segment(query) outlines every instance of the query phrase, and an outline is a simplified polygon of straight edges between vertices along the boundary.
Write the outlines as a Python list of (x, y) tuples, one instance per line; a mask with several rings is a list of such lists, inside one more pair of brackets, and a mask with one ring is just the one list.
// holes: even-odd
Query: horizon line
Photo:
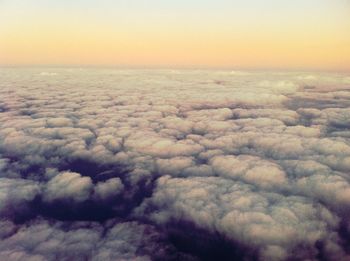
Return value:
[(222, 66), (185, 66), (177, 65), (173, 66), (169, 65), (133, 65), (111, 64), (0, 64), (0, 68), (97, 68), (112, 68), (122, 70), (212, 70), (235, 71), (267, 71), (290, 72), (315, 72), (350, 73), (350, 69), (325, 68), (297, 67), (254, 67)]

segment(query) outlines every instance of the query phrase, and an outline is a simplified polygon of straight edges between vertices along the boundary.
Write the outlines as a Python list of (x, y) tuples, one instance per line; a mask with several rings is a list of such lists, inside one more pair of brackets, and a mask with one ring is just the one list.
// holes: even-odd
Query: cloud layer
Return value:
[(83, 69), (51, 69), (46, 71), (29, 69), (1, 69), (0, 100), (0, 259), (15, 260), (254, 260), (348, 260), (350, 256), (350, 175), (350, 76), (338, 74), (277, 73), (213, 71), (199, 71)]

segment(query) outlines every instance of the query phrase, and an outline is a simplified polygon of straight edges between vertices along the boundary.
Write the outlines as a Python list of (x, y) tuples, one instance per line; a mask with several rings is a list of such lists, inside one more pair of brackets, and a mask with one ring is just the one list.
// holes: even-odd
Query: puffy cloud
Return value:
[(95, 194), (94, 195), (97, 199), (106, 200), (123, 192), (124, 186), (119, 178), (111, 178), (104, 182), (99, 182), (95, 187), (94, 192)]
[(35, 182), (30, 180), (20, 179), (16, 179), (0, 178), (0, 216), (12, 216), (12, 218), (17, 218), (16, 216), (26, 215), (26, 213), (31, 211), (29, 208), (29, 204), (40, 194), (41, 190), (40, 185)]
[(71, 126), (72, 124), (71, 120), (67, 118), (61, 117), (59, 118), (52, 118), (48, 119), (46, 123), (48, 127), (64, 127)]
[[(163, 257), (171, 257), (171, 246), (164, 239), (161, 234), (157, 233), (152, 226), (139, 224), (135, 222), (116, 223), (113, 219), (104, 224), (89, 222), (66, 223), (60, 222), (51, 223), (40, 220), (35, 220), (29, 225), (17, 225), (1, 222), (0, 226), (15, 227), (15, 229), (6, 235), (1, 237), (2, 241), (0, 245), (0, 259), (21, 260), (83, 260), (151, 260), (151, 256), (163, 255)], [(150, 240), (157, 241), (156, 245)], [(157, 250), (158, 254), (154, 253)]]
[(0, 259), (21, 260), (287, 260), (345, 260), (349, 259), (350, 223), (348, 216), (350, 209), (350, 109), (349, 75), (345, 74), (207, 71), (80, 69), (51, 69), (45, 72), (35, 69), (1, 68), (0, 99)]
[(217, 156), (211, 159), (211, 165), (216, 173), (221, 176), (234, 179), (243, 180), (248, 183), (253, 184), (259, 187), (264, 188), (269, 188), (274, 187), (282, 189), (287, 185), (288, 181), (286, 175), (279, 165), (268, 161), (266, 161), (254, 156), (249, 156), (241, 155), (237, 157), (233, 156)]
[(86, 200), (89, 198), (92, 191), (93, 185), (90, 177), (82, 177), (79, 173), (69, 172), (63, 172), (53, 178), (48, 182), (44, 192), (44, 200), (48, 202), (58, 200), (71, 200), (74, 202), (81, 202)]
[(289, 252), (298, 248), (298, 244), (308, 245), (309, 249), (297, 251), (306, 251), (300, 255), (306, 256), (319, 251), (314, 247), (317, 241), (326, 242), (336, 240), (335, 245), (339, 239), (330, 237), (327, 232), (336, 230), (338, 218), (330, 213), (328, 209), (319, 204), (314, 203), (305, 197), (291, 196), (285, 196), (281, 194), (255, 192), (253, 187), (240, 182), (236, 182), (215, 177), (205, 178), (201, 177), (180, 179), (164, 176), (158, 180), (157, 189), (151, 199), (144, 202), (144, 206), (138, 209), (138, 213), (143, 213), (149, 204), (156, 207), (157, 211), (150, 213), (151, 219), (164, 224), (170, 219), (184, 220), (193, 222), (198, 226), (212, 231), (216, 231), (226, 236), (244, 243), (257, 247), (265, 258), (274, 259), (286, 258)]

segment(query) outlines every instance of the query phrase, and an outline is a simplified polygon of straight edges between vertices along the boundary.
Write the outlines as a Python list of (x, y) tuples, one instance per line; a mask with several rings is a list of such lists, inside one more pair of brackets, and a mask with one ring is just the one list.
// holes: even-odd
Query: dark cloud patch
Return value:
[(196, 260), (258, 260), (258, 255), (256, 251), (248, 246), (245, 246), (239, 242), (237, 242), (217, 233), (212, 233), (206, 230), (197, 227), (192, 223), (184, 220), (182, 221), (174, 221), (167, 223), (164, 228), (164, 233), (168, 235), (170, 241), (176, 248), (178, 250), (182, 252), (187, 253)]
[(70, 159), (65, 163), (58, 167), (60, 171), (70, 171), (79, 173), (83, 176), (90, 177), (94, 183), (95, 182), (104, 181), (116, 177), (123, 178), (127, 175), (128, 171), (127, 166), (123, 166), (116, 164), (101, 164), (89, 159), (78, 158), (76, 159)]
[(8, 109), (5, 105), (1, 104), (0, 105), (0, 113), (8, 111)]
[(346, 108), (350, 106), (350, 101), (347, 99), (320, 99), (310, 98), (296, 97), (286, 102), (286, 107), (292, 110), (296, 110), (300, 108), (313, 108), (317, 109), (334, 108)]

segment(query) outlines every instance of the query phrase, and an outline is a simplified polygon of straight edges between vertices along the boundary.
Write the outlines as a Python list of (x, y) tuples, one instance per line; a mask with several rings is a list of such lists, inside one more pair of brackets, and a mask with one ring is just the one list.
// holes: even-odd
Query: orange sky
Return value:
[(114, 65), (130, 67), (194, 67), (233, 68), (255, 68), (345, 70), (350, 70), (350, 3), (345, 1), (316, 1), (310, 0), (308, 5), (302, 4), (301, 0), (296, 0), (293, 6), (269, 0), (271, 6), (265, 7), (257, 0), (250, 0), (250, 5), (235, 6), (223, 0), (221, 8), (203, 1), (201, 9), (185, 3), (174, 6), (160, 5), (158, 0), (149, 6), (141, 1), (130, 0), (134, 5), (125, 3), (120, 6), (114, 2), (106, 0), (100, 2), (103, 6), (97, 5), (98, 1), (78, 1), (72, 6), (65, 0), (55, 5), (44, 5), (42, 0), (6, 0), (0, 2), (0, 64), (5, 65)]

